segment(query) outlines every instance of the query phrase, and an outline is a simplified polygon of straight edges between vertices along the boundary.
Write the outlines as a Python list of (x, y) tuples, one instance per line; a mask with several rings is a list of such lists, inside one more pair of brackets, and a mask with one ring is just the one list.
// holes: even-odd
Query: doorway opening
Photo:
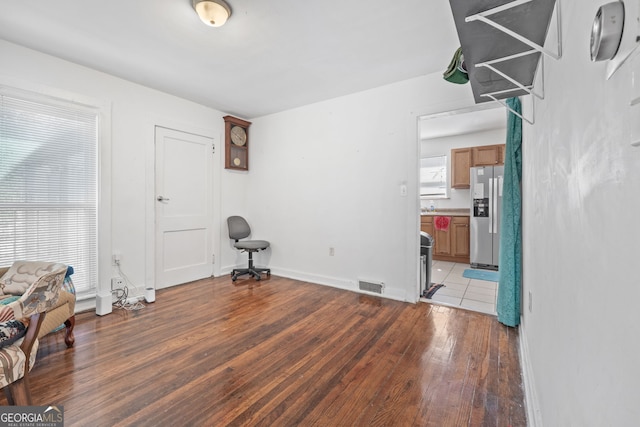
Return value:
[[(464, 271), (470, 268), (469, 254), (470, 246), (469, 224), (471, 211), (471, 186), (458, 185), (459, 179), (454, 177), (455, 170), (466, 167), (468, 174), (471, 162), (467, 164), (456, 162), (456, 150), (484, 146), (504, 144), (506, 137), (506, 122), (507, 114), (502, 106), (496, 103), (487, 103), (461, 109), (431, 114), (419, 117), (419, 128), (420, 160), (446, 157), (443, 179), (446, 187), (439, 195), (427, 194), (420, 196), (420, 231), (429, 233), (433, 239), (432, 252), (433, 263), (425, 268), (423, 258), (419, 260), (421, 267), (421, 288), (428, 289), (434, 285), (441, 285), (429, 299), (421, 297), (421, 301), (495, 314), (497, 290), (497, 283), (488, 281), (464, 277)], [(430, 268), (430, 284), (426, 283), (426, 268)], [(439, 223), (447, 223), (446, 228)]]

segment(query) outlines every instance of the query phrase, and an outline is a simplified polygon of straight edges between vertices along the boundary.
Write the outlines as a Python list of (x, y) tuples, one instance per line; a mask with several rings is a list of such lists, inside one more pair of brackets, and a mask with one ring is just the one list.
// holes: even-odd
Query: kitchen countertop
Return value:
[(452, 208), (450, 209), (440, 209), (435, 211), (429, 212), (421, 212), (421, 216), (470, 216), (470, 209), (466, 208)]

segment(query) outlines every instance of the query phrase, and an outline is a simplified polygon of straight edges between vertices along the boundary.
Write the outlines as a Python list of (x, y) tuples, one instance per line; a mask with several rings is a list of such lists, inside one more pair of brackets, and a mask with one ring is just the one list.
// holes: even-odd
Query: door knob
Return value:
[(157, 201), (163, 202), (164, 201), (168, 201), (171, 199), (167, 198), (166, 198), (162, 196), (158, 196), (157, 199)]

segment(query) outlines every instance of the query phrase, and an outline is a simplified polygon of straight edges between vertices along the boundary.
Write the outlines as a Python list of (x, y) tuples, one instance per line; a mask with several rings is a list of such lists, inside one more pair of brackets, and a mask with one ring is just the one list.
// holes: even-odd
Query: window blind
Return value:
[(447, 156), (434, 156), (436, 157), (420, 158), (420, 190), (421, 196), (440, 197), (446, 197), (446, 193), (447, 185), (446, 181), (447, 171)]
[(60, 262), (72, 266), (75, 272), (72, 278), (78, 294), (95, 292), (97, 281), (97, 174), (98, 114), (88, 108), (47, 98), (38, 99), (0, 94), (0, 266), (9, 266), (16, 260), (34, 260)]

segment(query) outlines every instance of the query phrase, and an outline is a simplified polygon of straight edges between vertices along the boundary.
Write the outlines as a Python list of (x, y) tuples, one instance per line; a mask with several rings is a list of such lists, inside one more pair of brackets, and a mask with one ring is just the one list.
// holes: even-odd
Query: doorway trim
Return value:
[[(413, 231), (412, 236), (408, 241), (411, 247), (407, 252), (410, 256), (409, 262), (411, 270), (408, 271), (414, 271), (413, 285), (413, 292), (407, 294), (407, 301), (420, 302), (421, 278), (420, 239), (420, 218), (421, 214), (420, 191), (420, 186), (418, 185), (420, 166), (421, 144), (421, 119), (428, 118), (448, 117), (454, 115), (495, 108), (503, 108), (499, 103), (493, 102), (478, 104), (469, 104), (474, 101), (470, 99), (464, 101), (449, 102), (427, 107), (411, 112), (410, 119), (410, 136), (414, 142), (413, 153), (414, 158), (413, 179), (414, 185), (408, 187), (414, 189), (413, 196), (415, 207), (414, 213), (410, 219), (409, 223)], [(506, 112), (505, 114), (505, 124), (506, 122)]]

